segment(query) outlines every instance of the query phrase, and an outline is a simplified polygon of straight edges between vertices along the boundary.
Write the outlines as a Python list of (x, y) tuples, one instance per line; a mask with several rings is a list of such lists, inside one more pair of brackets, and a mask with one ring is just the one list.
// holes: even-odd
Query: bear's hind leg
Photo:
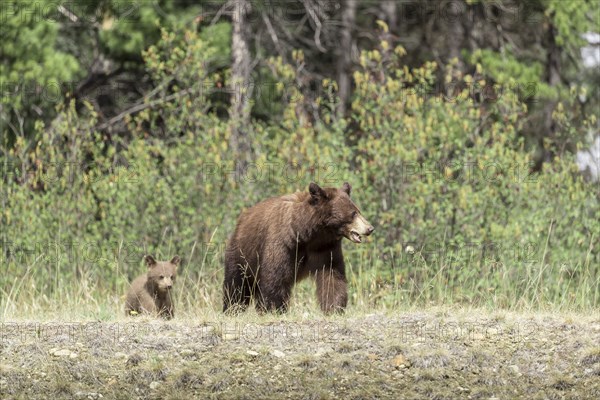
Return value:
[(263, 313), (267, 311), (281, 313), (285, 313), (288, 307), (294, 280), (292, 264), (287, 253), (276, 247), (266, 250), (270, 257), (264, 260), (258, 275), (256, 299), (256, 308), (259, 313)]
[(267, 311), (272, 312), (284, 313), (287, 311), (293, 285), (293, 278), (284, 274), (268, 274), (266, 269), (257, 284), (257, 292), (255, 297), (256, 301), (256, 308), (259, 313), (263, 313)]
[(260, 290), (255, 297), (256, 301), (256, 309), (259, 314), (262, 314), (268, 311), (271, 312), (283, 313), (287, 312), (290, 296), (291, 288), (285, 287), (277, 290), (265, 291)]
[(252, 293), (251, 289), (253, 284), (253, 278), (243, 272), (248, 268), (244, 266), (237, 265), (232, 268), (226, 268), (223, 290), (223, 312), (243, 312), (248, 308), (251, 298)]

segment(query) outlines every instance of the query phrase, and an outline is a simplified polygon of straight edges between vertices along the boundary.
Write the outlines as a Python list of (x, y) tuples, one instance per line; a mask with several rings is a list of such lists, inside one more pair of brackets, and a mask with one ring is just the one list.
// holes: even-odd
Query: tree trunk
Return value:
[(546, 73), (547, 75), (546, 79), (550, 86), (555, 86), (559, 85), (561, 80), (560, 75), (560, 49), (556, 41), (556, 28), (551, 22), (548, 27), (548, 32), (547, 41), (548, 39), (547, 48)]
[[(459, 68), (462, 68), (462, 63), (461, 50), (462, 50), (465, 37), (465, 30), (463, 23), (466, 13), (466, 3), (460, 2), (448, 2), (444, 9), (445, 17), (442, 21), (442, 23), (447, 25), (447, 30), (445, 33), (446, 48), (448, 49), (447, 58), (446, 62), (456, 57), (459, 61)], [(442, 25), (442, 29), (446, 28)]]
[(385, 0), (381, 2), (379, 18), (380, 19), (387, 22), (390, 32), (397, 34), (398, 23), (397, 12), (397, 4), (398, 4), (397, 0)]
[(347, 106), (351, 92), (351, 83), (353, 52), (353, 30), (355, 23), (357, 0), (345, 0), (341, 16), (342, 24), (340, 35), (340, 46), (338, 51), (337, 72), (337, 79), (340, 102), (338, 109), (338, 115), (345, 116)]
[(250, 117), (250, 110), (249, 101), (252, 90), (250, 83), (250, 55), (249, 46), (247, 41), (249, 37), (249, 25), (247, 22), (247, 15), (251, 10), (251, 6), (248, 0), (235, 0), (232, 20), (233, 24), (232, 41), (232, 72), (230, 89), (232, 94), (231, 101), (231, 109), (230, 114), (232, 122), (232, 132), (230, 142), (232, 150), (237, 151), (241, 157), (245, 156), (249, 148), (247, 133)]
[[(561, 81), (560, 72), (560, 54), (561, 50), (556, 41), (556, 37), (557, 33), (556, 28), (550, 20), (548, 25), (546, 51), (547, 49), (546, 66), (546, 82), (553, 87), (559, 86)], [(556, 131), (556, 125), (552, 117), (552, 115), (557, 104), (557, 102), (550, 99), (544, 108), (544, 128), (542, 136), (539, 140), (543, 150), (543, 157), (542, 162), (550, 162), (553, 155), (549, 149), (544, 148), (543, 141), (544, 137), (554, 138)]]

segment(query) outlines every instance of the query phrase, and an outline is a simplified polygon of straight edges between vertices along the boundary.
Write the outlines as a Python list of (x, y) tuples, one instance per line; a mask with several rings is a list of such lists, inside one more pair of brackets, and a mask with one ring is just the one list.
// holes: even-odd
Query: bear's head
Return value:
[(346, 181), (341, 188), (322, 188), (314, 182), (309, 185), (310, 200), (309, 201), (312, 206), (317, 208), (317, 211), (325, 228), (334, 232), (335, 236), (339, 238), (344, 237), (356, 243), (362, 243), (362, 236), (368, 236), (374, 231), (374, 227), (363, 217), (360, 211), (350, 197), (351, 187)]
[(148, 254), (144, 259), (149, 269), (147, 273), (148, 280), (153, 283), (157, 290), (164, 293), (171, 290), (176, 277), (177, 268), (181, 261), (180, 256), (175, 256), (169, 261), (156, 261), (154, 257)]

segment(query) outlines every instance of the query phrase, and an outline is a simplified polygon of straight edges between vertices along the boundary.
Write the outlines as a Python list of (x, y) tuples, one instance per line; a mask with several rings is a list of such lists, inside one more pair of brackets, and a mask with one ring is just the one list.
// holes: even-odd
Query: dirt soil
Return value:
[(322, 317), (246, 316), (240, 318), (215, 316), (214, 320), (189, 318), (161, 321), (141, 318), (111, 322), (0, 321), (0, 399), (44, 399), (48, 398), (87, 399), (152, 399), (229, 398), (358, 399), (385, 398), (400, 399), (600, 399), (600, 315), (575, 316), (437, 311), (361, 315), (329, 318)]

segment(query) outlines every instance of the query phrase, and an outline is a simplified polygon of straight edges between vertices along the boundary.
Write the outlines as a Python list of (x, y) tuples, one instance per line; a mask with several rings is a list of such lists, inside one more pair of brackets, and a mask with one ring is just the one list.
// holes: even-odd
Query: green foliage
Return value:
[(160, 1), (127, 3), (117, 0), (111, 0), (106, 3), (100, 34), (100, 39), (107, 50), (107, 54), (116, 58), (127, 60), (138, 59), (141, 52), (159, 40), (161, 27), (172, 29), (180, 29), (191, 24), (196, 16), (201, 14), (201, 5), (188, 5), (182, 6), (170, 1)]
[(558, 88), (554, 88), (545, 83), (543, 78), (544, 70), (542, 64), (534, 61), (526, 62), (519, 60), (509, 53), (500, 53), (487, 49), (479, 49), (468, 57), (469, 62), (475, 65), (479, 65), (479, 68), (487, 73), (499, 85), (505, 90), (511, 90), (519, 94), (525, 101), (537, 100), (535, 101), (545, 100), (551, 98), (555, 99), (558, 95)]
[[(557, 45), (567, 47), (578, 47), (584, 44), (585, 42), (581, 34), (598, 28), (598, 6), (597, 2), (590, 0), (565, 1), (561, 0), (546, 0), (546, 7), (545, 12), (550, 18), (552, 22), (557, 28)], [(595, 14), (597, 19), (589, 18)]]
[[(384, 57), (377, 51), (362, 55), (363, 71), (355, 73), (356, 89), (353, 113), (363, 133), (358, 140), (356, 162), (361, 174), (361, 198), (370, 214), (378, 216), (377, 225), (387, 227), (379, 236), (385, 253), (401, 258), (407, 244), (415, 248), (427, 267), (438, 266), (431, 278), (440, 278), (437, 274), (443, 272), (440, 284), (450, 290), (460, 292), (465, 285), (470, 286), (469, 297), (487, 296), (483, 289), (496, 290), (505, 284), (493, 271), (498, 266), (514, 277), (521, 276), (530, 268), (549, 269), (556, 282), (564, 282), (566, 275), (598, 279), (598, 263), (597, 234), (600, 230), (598, 198), (599, 194), (592, 185), (586, 184), (578, 173), (572, 156), (552, 160), (541, 173), (536, 173), (519, 133), (526, 108), (515, 93), (505, 92), (491, 101), (477, 102), (471, 92), (472, 76), (463, 77), (463, 92), (453, 97), (421, 95), (431, 93), (430, 86), (436, 67), (433, 62), (412, 71), (393, 63), (384, 68), (381, 61)], [(550, 284), (542, 289), (541, 297), (552, 302), (562, 298), (574, 287)], [(414, 278), (414, 264), (404, 261), (399, 270), (391, 271), (390, 280), (398, 273)], [(554, 115), (562, 128), (575, 133), (566, 114)], [(523, 288), (515, 290), (512, 295), (532, 295), (521, 292)], [(447, 79), (457, 74), (449, 69)], [(510, 299), (511, 292), (503, 294)], [(479, 87), (487, 86), (483, 80)]]
[(218, 53), (213, 60), (217, 67), (223, 68), (229, 65), (231, 58), (231, 46), (230, 42), (231, 34), (231, 24), (227, 22), (221, 22), (213, 25), (210, 25), (202, 29), (199, 34), (200, 39), (208, 46), (214, 49), (218, 49)]
[[(2, 59), (0, 66), (0, 86), (2, 93), (0, 100), (0, 131), (4, 137), (9, 131), (8, 122), (14, 121), (12, 132), (21, 134), (25, 132), (13, 132), (19, 124), (40, 117), (40, 113), (51, 113), (53, 108), (62, 97), (63, 86), (79, 77), (81, 72), (79, 61), (71, 55), (57, 49), (57, 41), (60, 25), (44, 14), (44, 10), (52, 9), (54, 2), (47, 0), (41, 1), (25, 0), (17, 2), (7, 2), (2, 4), (2, 22), (0, 26), (0, 52)], [(20, 115), (21, 121), (14, 117), (14, 114)], [(35, 114), (32, 110), (39, 110)]]
[[(254, 157), (249, 165), (240, 164), (230, 145), (231, 125), (212, 114), (209, 93), (220, 79), (209, 67), (218, 50), (194, 31), (179, 35), (163, 32), (161, 41), (143, 53), (148, 73), (157, 83), (154, 97), (148, 97), (143, 110), (127, 119), (130, 137), (112, 140), (94, 128), (97, 118), (91, 106), (81, 112), (72, 104), (60, 110), (59, 117), (49, 126), (38, 125), (33, 139), (19, 138), (12, 148), (2, 148), (4, 170), (1, 223), (2, 241), (0, 289), (4, 309), (17, 303), (21, 280), (36, 298), (69, 296), (69, 288), (86, 284), (84, 292), (105, 306), (106, 298), (124, 293), (128, 281), (143, 270), (141, 256), (149, 252), (163, 258), (179, 253), (185, 261), (182, 282), (188, 307), (196, 307), (200, 300), (219, 307), (223, 248), (241, 209), (267, 197), (305, 189), (312, 179), (327, 186), (339, 186), (346, 180), (354, 186), (353, 196), (376, 230), (371, 240), (360, 247), (345, 243), (352, 302), (366, 306), (396, 307), (407, 304), (472, 302), (502, 307), (549, 306), (587, 309), (599, 306), (598, 238), (600, 215), (597, 189), (581, 179), (571, 156), (556, 157), (539, 172), (531, 171), (531, 158), (519, 134), (526, 107), (512, 92), (484, 102), (469, 91), (474, 79), (447, 68), (448, 79), (459, 76), (459, 94), (431, 95), (438, 67), (434, 62), (412, 70), (402, 64), (403, 48), (391, 49), (387, 43), (361, 55), (361, 69), (354, 74), (355, 89), (350, 120), (337, 119), (331, 94), (336, 83), (323, 81), (323, 94), (306, 108), (308, 100), (292, 83), (297, 82), (297, 68), (273, 58), (268, 65), (278, 84), (281, 114), (272, 123), (254, 121), (249, 131)], [(559, 108), (555, 116), (559, 128), (578, 138), (578, 124), (570, 124), (570, 116)]]
[[(180, 31), (185, 28), (198, 27), (199, 18), (203, 12), (202, 5), (168, 1), (134, 2), (124, 2), (116, 0), (95, 0), (82, 3), (45, 0), (41, 1), (23, 0), (3, 3), (0, 33), (3, 39), (0, 46), (3, 61), (0, 65), (0, 85), (3, 94), (0, 100), (0, 134), (12, 139), (17, 135), (30, 136), (33, 132), (33, 120), (40, 119), (46, 122), (54, 118), (56, 106), (62, 103), (79, 88), (86, 75), (102, 74), (99, 69), (116, 64), (115, 71), (119, 68), (135, 70), (143, 66), (141, 53), (161, 38), (161, 28)], [(229, 56), (230, 23), (219, 23), (206, 28), (203, 33), (208, 43), (221, 49), (216, 67), (222, 68)]]

